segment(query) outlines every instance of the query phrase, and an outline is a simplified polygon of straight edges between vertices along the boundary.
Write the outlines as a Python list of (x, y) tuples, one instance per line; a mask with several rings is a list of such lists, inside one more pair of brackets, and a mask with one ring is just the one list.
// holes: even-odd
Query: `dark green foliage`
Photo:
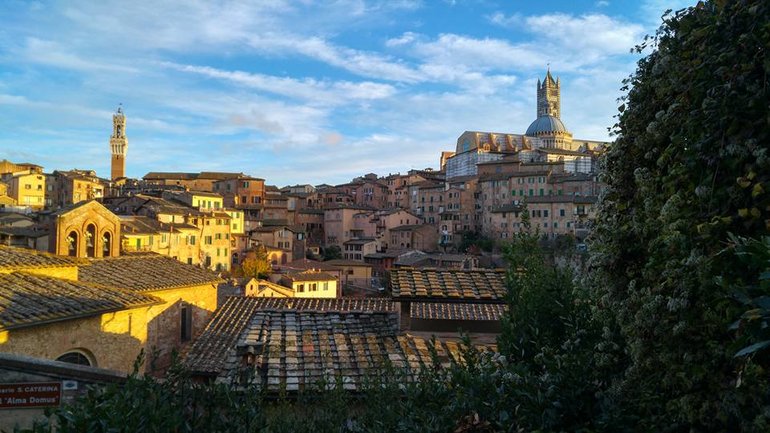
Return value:
[(600, 409), (596, 392), (607, 385), (597, 365), (605, 350), (601, 343), (602, 329), (594, 319), (591, 303), (581, 285), (574, 284), (570, 268), (555, 265), (553, 255), (541, 246), (537, 235), (522, 233), (517, 235), (506, 249), (506, 258), (510, 265), (508, 277), (509, 285), (508, 301), (509, 309), (503, 323), (503, 332), (498, 341), (500, 353), (507, 364), (498, 369), (501, 373), (515, 378), (514, 383), (497, 396), (496, 400), (505, 401), (517, 408), (515, 424), (526, 430), (567, 431), (597, 428)]
[(488, 238), (477, 232), (466, 231), (461, 233), (462, 239), (458, 248), (458, 251), (463, 252), (474, 252), (472, 251), (481, 252), (479, 251), (491, 252), (495, 247), (495, 243), (493, 239)]
[[(766, 430), (767, 391), (752, 395), (753, 388), (744, 377), (741, 385), (730, 326), (742, 313), (730, 299), (732, 290), (715, 283), (717, 275), (731, 281), (746, 272), (740, 263), (717, 256), (728, 240), (728, 233), (756, 237), (766, 233), (770, 217), (768, 144), (770, 140), (769, 84), (770, 62), (770, 3), (763, 0), (709, 2), (668, 17), (656, 36), (645, 43), (656, 50), (639, 62), (636, 74), (625, 83), (630, 89), (615, 129), (618, 137), (604, 159), (604, 179), (609, 189), (601, 205), (592, 250), (595, 298), (604, 311), (608, 329), (619, 329), (612, 341), (624, 341), (628, 359), (617, 366), (625, 371), (610, 393), (616, 422), (625, 421), (643, 431)], [(767, 373), (756, 370), (752, 379), (767, 383)]]
[(322, 253), (323, 255), (323, 260), (327, 261), (331, 260), (342, 259), (342, 253), (340, 247), (335, 245), (333, 245), (324, 249)]

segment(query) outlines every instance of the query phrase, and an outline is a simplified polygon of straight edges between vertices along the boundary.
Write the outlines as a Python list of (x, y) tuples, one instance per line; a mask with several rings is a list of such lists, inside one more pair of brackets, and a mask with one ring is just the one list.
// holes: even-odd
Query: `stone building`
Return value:
[(24, 249), (0, 246), (0, 298), (7, 300), (0, 315), (0, 351), (35, 357), (101, 367), (130, 373), (140, 350), (148, 354), (145, 371), (160, 375), (170, 364), (172, 352), (184, 349), (192, 338), (202, 330), (216, 307), (218, 286), (222, 281), (216, 275), (197, 267), (186, 265), (167, 257), (151, 254), (87, 259), (55, 255)]
[(150, 307), (162, 303), (161, 299), (146, 293), (139, 293), (112, 285), (93, 284), (80, 280), (79, 267), (88, 264), (88, 260), (54, 255), (30, 250), (0, 246), (0, 297), (7, 300), (0, 318), (0, 351), (53, 360), (60, 360), (128, 372), (147, 339), (147, 314)]
[(95, 172), (91, 170), (82, 170), (75, 169), (67, 171), (60, 171), (56, 170), (51, 174), (46, 174), (46, 207), (53, 209), (57, 209), (83, 201), (103, 198), (107, 189), (107, 182), (97, 177)]
[(55, 254), (76, 257), (108, 257), (120, 255), (121, 231), (120, 218), (94, 199), (65, 207), (51, 214), (49, 224), (50, 228), (49, 251)]
[(185, 349), (193, 338), (202, 331), (217, 306), (217, 295), (218, 287), (223, 281), (210, 271), (181, 263), (171, 258), (155, 254), (141, 254), (109, 258), (91, 259), (88, 263), (79, 265), (79, 281), (97, 284), (102, 286), (126, 289), (138, 294), (148, 295), (163, 301), (146, 309), (146, 320), (136, 326), (146, 326), (146, 340), (142, 343), (148, 355), (148, 363), (144, 366), (147, 373), (162, 374), (171, 364), (172, 354)]

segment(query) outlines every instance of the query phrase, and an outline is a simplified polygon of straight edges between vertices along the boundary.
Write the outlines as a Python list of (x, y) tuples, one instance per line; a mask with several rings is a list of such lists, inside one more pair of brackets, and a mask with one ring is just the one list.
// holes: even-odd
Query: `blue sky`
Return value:
[(0, 159), (38, 163), (48, 171), (78, 168), (96, 170), (100, 176), (109, 177), (111, 117), (120, 102), (124, 105), (129, 143), (126, 174), (138, 178), (151, 171), (235, 171), (261, 177), (278, 186), (299, 183), (341, 183), (368, 172), (385, 174), (438, 166), (440, 151), (454, 149), (457, 137), (465, 130), (522, 133), (535, 118), (535, 82), (545, 74), (547, 64), (562, 81), (562, 119), (576, 138), (608, 140), (622, 79), (633, 72), (638, 57), (628, 51), (657, 28), (663, 10), (689, 6), (693, 1), (662, 1), (384, 0), (291, 1), (273, 0), (72, 0), (52, 1), (4, 0), (0, 4)]

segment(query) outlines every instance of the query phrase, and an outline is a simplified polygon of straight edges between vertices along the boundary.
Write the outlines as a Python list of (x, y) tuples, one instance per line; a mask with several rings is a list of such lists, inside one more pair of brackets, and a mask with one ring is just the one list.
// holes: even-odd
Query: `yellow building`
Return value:
[(162, 303), (161, 299), (146, 293), (78, 281), (78, 266), (88, 265), (88, 260), (61, 256), (25, 249), (0, 246), (0, 298), (6, 300), (0, 320), (0, 352), (17, 354), (94, 366), (130, 373), (134, 361), (147, 341), (147, 315), (151, 307)]
[(219, 210), (224, 208), (223, 197), (217, 193), (202, 191), (165, 191), (162, 198), (178, 201), (190, 207), (203, 211)]
[(147, 340), (147, 314), (154, 305), (162, 304), (162, 300), (154, 296), (127, 290), (21, 272), (0, 275), (0, 297), (12, 300), (4, 309), (3, 317), (0, 321), (0, 351), (116, 370), (130, 372), (134, 361)]
[(89, 260), (56, 255), (25, 249), (0, 246), (0, 299), (6, 299), (0, 317), (0, 351), (48, 359), (55, 359), (129, 372), (141, 349), (149, 356), (144, 371), (161, 375), (169, 365), (173, 351), (183, 350), (204, 327), (216, 307), (218, 286), (222, 281), (209, 271), (180, 263), (170, 258), (153, 254), (145, 254)]
[(293, 290), (287, 287), (264, 280), (258, 280), (252, 277), (250, 281), (244, 284), (244, 295), (252, 297), (262, 297), (285, 298), (295, 297), (295, 294)]
[(20, 206), (27, 206), (34, 210), (42, 210), (45, 205), (45, 190), (46, 188), (45, 175), (40, 172), (31, 169), (13, 173), (9, 173), (2, 175), (2, 180), (7, 186), (8, 191), (7, 195), (14, 200)]
[(159, 298), (163, 303), (150, 306), (146, 314), (146, 329), (147, 335), (145, 347), (151, 362), (145, 365), (145, 371), (155, 374), (161, 374), (170, 366), (173, 352), (183, 350), (196, 335), (203, 330), (211, 315), (216, 308), (218, 285), (223, 281), (214, 274), (204, 269), (183, 264), (171, 258), (154, 254), (140, 254), (112, 258), (94, 259), (87, 265), (82, 265), (79, 270), (81, 281), (129, 290)]
[(287, 274), (282, 277), (281, 281), (282, 285), (291, 288), (294, 293), (294, 297), (303, 298), (334, 298), (338, 297), (337, 288), (337, 279), (328, 273), (314, 270), (308, 270), (300, 272)]

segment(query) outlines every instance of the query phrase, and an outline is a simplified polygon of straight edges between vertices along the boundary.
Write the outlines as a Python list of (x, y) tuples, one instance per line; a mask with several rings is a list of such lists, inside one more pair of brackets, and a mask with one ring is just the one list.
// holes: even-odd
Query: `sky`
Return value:
[(630, 50), (658, 28), (664, 10), (690, 6), (695, 0), (526, 1), (522, 0), (67, 0), (55, 1), (1, 0), (0, 5), (0, 159), (41, 164), (45, 170), (94, 169), (100, 177), (109, 177), (112, 116), (120, 103), (127, 118), (127, 176), (139, 178), (152, 171), (229, 171), (260, 177), (273, 185), (343, 183), (370, 172), (382, 175), (426, 168), (438, 169), (440, 152), (455, 149), (457, 137), (467, 130), (522, 134), (536, 116), (536, 82), (549, 70), (561, 80), (561, 118), (575, 138), (611, 140), (608, 129), (614, 123), (622, 79), (632, 74), (639, 56)]

